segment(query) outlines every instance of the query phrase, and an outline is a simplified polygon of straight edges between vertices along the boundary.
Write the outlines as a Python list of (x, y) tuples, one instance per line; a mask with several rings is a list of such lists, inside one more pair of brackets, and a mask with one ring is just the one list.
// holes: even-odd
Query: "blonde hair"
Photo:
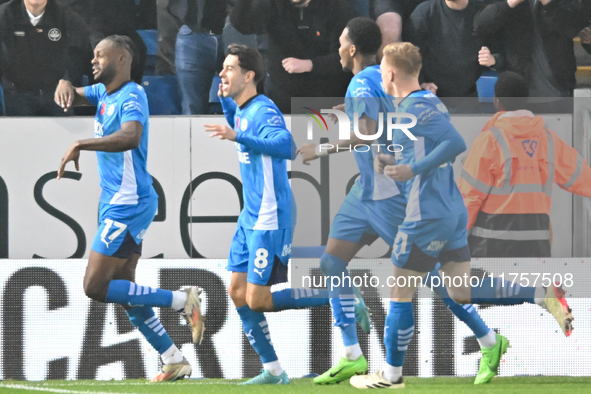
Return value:
[(419, 48), (408, 42), (400, 42), (387, 45), (383, 50), (384, 57), (389, 64), (394, 67), (403, 74), (408, 77), (414, 77), (418, 75), (422, 66), (422, 58), (419, 51)]

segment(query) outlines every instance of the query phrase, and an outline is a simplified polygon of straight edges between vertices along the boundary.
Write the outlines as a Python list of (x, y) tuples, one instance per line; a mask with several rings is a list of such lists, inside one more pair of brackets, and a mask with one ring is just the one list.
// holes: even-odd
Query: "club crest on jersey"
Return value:
[(48, 33), (48, 37), (50, 40), (55, 42), (60, 40), (62, 36), (62, 34), (60, 30), (56, 28), (51, 28)]
[(245, 117), (243, 120), (242, 118), (242, 122), (240, 126), (240, 130), (244, 132), (244, 130), (245, 132), (248, 126), (248, 121)]
[(111, 104), (108, 109), (107, 112), (107, 116), (112, 116), (115, 110), (115, 105), (113, 104)]

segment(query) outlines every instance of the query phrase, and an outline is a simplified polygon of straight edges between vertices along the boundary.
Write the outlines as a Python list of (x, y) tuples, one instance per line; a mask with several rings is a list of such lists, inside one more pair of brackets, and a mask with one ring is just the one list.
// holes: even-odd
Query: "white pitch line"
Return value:
[(6, 388), (24, 390), (38, 391), (47, 392), (67, 394), (135, 394), (133, 393), (120, 393), (108, 392), (86, 391), (82, 391), (59, 389), (45, 388), (41, 387), (24, 385), (12, 384), (0, 384), (0, 388)]

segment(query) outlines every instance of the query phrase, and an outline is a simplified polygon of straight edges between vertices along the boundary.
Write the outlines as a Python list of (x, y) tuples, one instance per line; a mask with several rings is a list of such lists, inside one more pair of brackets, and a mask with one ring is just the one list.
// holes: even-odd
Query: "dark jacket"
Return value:
[(414, 10), (404, 28), (403, 41), (409, 41), (419, 47), (423, 58), (423, 66), (421, 72), (421, 82), (431, 82), (438, 86), (437, 95), (441, 97), (477, 97), (476, 82), (482, 73), (482, 67), (478, 62), (478, 52), (484, 44), (482, 40), (474, 36), (473, 31), (474, 17), (480, 8), (481, 2), (477, 0), (470, 0), (467, 7), (463, 10), (453, 10), (446, 5), (445, 0), (433, 0), (428, 2), (421, 4)]
[(12, 83), (16, 89), (34, 91), (55, 89), (60, 78), (64, 78), (79, 82), (82, 74), (82, 52), (90, 49), (89, 30), (83, 19), (68, 8), (56, 4), (54, 0), (48, 0), (44, 14), (37, 26), (33, 26), (30, 22), (23, 0), (13, 0), (0, 6), (0, 72), (3, 80)]
[[(342, 71), (338, 52), (340, 36), (347, 23), (353, 15), (346, 0), (312, 0), (307, 7), (300, 9), (293, 6), (289, 0), (237, 0), (230, 16), (231, 23), (241, 34), (250, 34), (267, 32), (269, 37), (268, 68), (267, 73), (272, 83), (293, 97), (343, 97), (352, 75)], [(289, 57), (313, 60), (313, 69), (310, 73), (288, 74), (282, 66), (282, 60)]]
[[(521, 3), (511, 10), (506, 0), (492, 0), (475, 18), (475, 32), (485, 39), (499, 38), (501, 42), (504, 61), (494, 67), (499, 71), (508, 70), (516, 72), (528, 80), (532, 77), (534, 37), (534, 19), (528, 0)], [(576, 63), (573, 46), (573, 38), (577, 36), (584, 26), (579, 17), (579, 5), (578, 0), (553, 0), (545, 6), (540, 3), (537, 8), (536, 21), (551, 70), (557, 83), (562, 90), (571, 91), (575, 88)]]

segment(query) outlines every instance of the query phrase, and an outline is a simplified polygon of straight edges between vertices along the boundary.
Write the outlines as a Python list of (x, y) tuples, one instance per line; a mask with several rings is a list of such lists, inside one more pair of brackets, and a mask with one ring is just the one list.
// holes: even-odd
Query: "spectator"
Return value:
[(351, 73), (343, 73), (338, 52), (340, 35), (352, 14), (347, 0), (237, 0), (230, 17), (231, 22), (236, 29), (244, 34), (267, 32), (269, 41), (268, 62), (268, 69), (264, 90), (266, 95), (271, 98), (283, 113), (291, 113), (291, 97), (343, 97), (351, 77)]
[(182, 113), (186, 115), (193, 114), (208, 114), (209, 102), (209, 93), (214, 75), (221, 70), (224, 56), (224, 47), (221, 36), (227, 14), (227, 0), (186, 0), (186, 6), (184, 15), (180, 14), (183, 24), (178, 33), (176, 44), (175, 63), (177, 74), (181, 88), (182, 96)]
[(0, 6), (0, 71), (5, 98), (6, 114), (10, 116), (52, 116), (63, 115), (64, 111), (54, 103), (53, 94), (60, 79), (66, 79), (75, 84), (80, 84), (82, 77), (84, 51), (90, 50), (89, 29), (80, 16), (75, 13), (68, 7), (57, 4), (55, 0), (12, 0)]
[(349, 4), (354, 16), (357, 17), (361, 16), (364, 17), (369, 17), (369, 0), (348, 0)]
[(498, 35), (504, 57), (495, 67), (499, 70), (511, 70), (521, 75), (529, 82), (529, 93), (531, 97), (571, 97), (575, 86), (576, 61), (574, 55), (573, 40), (584, 27), (579, 17), (579, 0), (495, 0), (487, 6), (475, 17), (475, 32), (485, 39), (491, 39)]
[(382, 49), (388, 44), (401, 41), (403, 26), (418, 5), (429, 0), (370, 0), (371, 13), (376, 22), (381, 28), (383, 41), (382, 46), (378, 52), (378, 56), (381, 57)]
[(544, 118), (522, 109), (528, 95), (528, 84), (524, 78), (513, 72), (504, 72), (499, 75), (495, 88), (494, 103), (499, 112), (490, 119), (474, 142), (466, 160), (458, 185), (469, 213), (468, 225), (470, 250), (473, 257), (551, 257), (550, 240), (551, 234), (549, 217), (553, 183), (570, 192), (591, 197), (591, 169), (581, 155), (559, 138), (557, 134), (545, 128)]
[[(137, 14), (149, 14), (140, 10), (148, 8), (149, 2), (145, 1), (141, 2), (142, 6), (138, 7), (135, 0), (69, 0), (71, 7), (83, 17), (92, 30), (91, 41), (92, 47), (96, 46), (103, 38), (113, 35), (122, 35), (127, 36), (133, 41), (138, 52), (138, 57), (134, 59), (131, 77), (134, 82), (141, 84), (145, 69), (146, 64), (147, 50), (145, 43), (137, 31), (142, 23), (149, 23), (138, 21), (142, 17)], [(89, 76), (90, 84), (94, 82), (91, 68), (92, 50), (84, 63), (87, 67), (86, 72)], [(59, 0), (64, 3), (67, 0)]]
[(580, 36), (581, 44), (586, 51), (591, 54), (591, 1), (585, 0), (580, 0), (581, 8), (581, 13), (584, 24), (588, 26), (581, 31)]
[(474, 18), (482, 3), (478, 0), (433, 0), (421, 4), (413, 11), (404, 30), (404, 40), (409, 41), (419, 47), (423, 60), (423, 66), (421, 70), (421, 87), (429, 90), (441, 97), (477, 97), (477, 91), (476, 82), (480, 77), (482, 70), (477, 57), (482, 46), (481, 40), (473, 35)]
[(182, 0), (157, 0), (157, 18), (158, 40), (158, 49), (155, 70), (155, 74), (160, 75), (176, 75), (175, 58), (175, 48), (177, 35), (183, 23), (179, 14), (183, 14), (178, 9), (184, 1)]

